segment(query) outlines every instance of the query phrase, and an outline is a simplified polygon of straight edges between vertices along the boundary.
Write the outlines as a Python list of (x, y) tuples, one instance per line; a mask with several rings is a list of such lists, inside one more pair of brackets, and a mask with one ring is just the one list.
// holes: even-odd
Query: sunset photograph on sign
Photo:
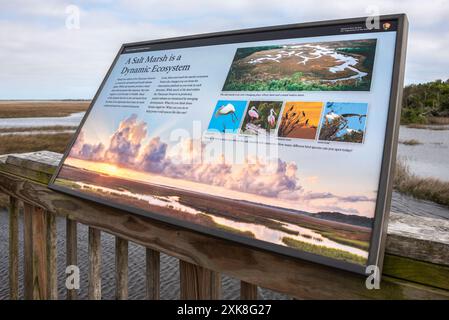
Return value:
[[(327, 178), (318, 176), (301, 180), (298, 173), (302, 163), (285, 160), (281, 158), (269, 161), (259, 158), (252, 162), (249, 158), (239, 165), (226, 161), (222, 153), (213, 158), (206, 155), (207, 143), (186, 139), (171, 143), (151, 134), (159, 131), (158, 124), (145, 121), (135, 113), (118, 122), (118, 126), (98, 126), (96, 119), (91, 117), (83, 128), (64, 163), (58, 176), (56, 184), (94, 196), (150, 211), (158, 211), (165, 215), (207, 227), (229, 232), (239, 235), (330, 257), (353, 263), (364, 264), (367, 258), (375, 201), (373, 193), (333, 194), (325, 191), (326, 187), (320, 188), (320, 181)], [(199, 210), (195, 198), (186, 193), (176, 196), (169, 194), (154, 194), (153, 185), (206, 194), (261, 205), (261, 210), (255, 215), (249, 212), (245, 206), (234, 205), (233, 212), (226, 215), (212, 213), (207, 210)]]
[(279, 137), (310, 139), (316, 139), (317, 131), (320, 120), (323, 107), (323, 102), (286, 102), (278, 132)]

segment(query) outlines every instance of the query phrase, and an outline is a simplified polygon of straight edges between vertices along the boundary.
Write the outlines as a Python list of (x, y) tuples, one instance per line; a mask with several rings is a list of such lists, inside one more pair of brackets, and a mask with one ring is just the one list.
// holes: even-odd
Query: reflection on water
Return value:
[(82, 119), (85, 113), (83, 112), (78, 112), (65, 117), (46, 117), (24, 118), (0, 118), (0, 128), (37, 127), (60, 126), (78, 126)]
[(398, 158), (402, 158), (405, 159), (411, 170), (411, 172), (424, 177), (433, 177), (442, 180), (449, 181), (448, 158), (449, 160), (449, 126), (447, 130), (415, 129), (404, 126), (401, 126), (399, 134), (399, 140), (401, 141), (413, 139), (418, 140), (421, 144), (412, 146), (401, 144), (398, 147)]
[(312, 230), (292, 224), (286, 223), (278, 220), (272, 219), (275, 223), (279, 223), (290, 230), (296, 232), (296, 234), (288, 233), (259, 224), (240, 222), (207, 213), (179, 203), (179, 197), (173, 196), (167, 197), (146, 195), (142, 194), (135, 194), (127, 190), (118, 190), (109, 188), (80, 182), (75, 182), (81, 189), (100, 192), (108, 194), (128, 197), (148, 202), (151, 205), (169, 208), (194, 215), (201, 214), (212, 218), (214, 222), (220, 225), (237, 229), (243, 232), (248, 231), (255, 235), (256, 239), (267, 241), (280, 245), (287, 246), (283, 243), (282, 238), (286, 237), (309, 244), (345, 251), (362, 257), (367, 259), (368, 252), (360, 249), (338, 243), (327, 238)]

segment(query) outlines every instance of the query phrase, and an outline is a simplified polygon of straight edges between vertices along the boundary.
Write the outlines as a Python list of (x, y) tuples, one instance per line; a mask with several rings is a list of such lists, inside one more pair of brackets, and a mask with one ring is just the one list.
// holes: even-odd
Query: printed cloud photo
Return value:
[(273, 133), (277, 127), (278, 120), (280, 116), (280, 113), (283, 102), (281, 101), (250, 101), (248, 105), (243, 123), (241, 129), (241, 133), (246, 134), (257, 135), (261, 134), (264, 135)]
[(278, 137), (307, 139), (315, 139), (317, 135), (317, 129), (319, 124), (324, 103), (322, 102), (286, 102), (278, 131)]
[(357, 143), (362, 143), (364, 139), (367, 113), (368, 105), (365, 103), (351, 103), (329, 102), (326, 105), (325, 111), (322, 118), (322, 122), (319, 136), (319, 140), (328, 141), (348, 142)]
[(219, 100), (217, 103), (210, 121), (208, 128), (209, 131), (218, 131), (222, 133), (237, 133), (239, 129), (243, 116), (247, 102), (248, 101), (237, 101)]
[[(308, 163), (299, 160), (300, 153), (285, 154), (273, 159), (266, 159), (249, 153), (242, 163), (230, 162), (224, 153), (216, 152), (211, 155), (208, 151), (214, 142), (183, 138), (173, 142), (162, 130), (166, 124), (161, 121), (151, 121), (137, 114), (118, 113), (109, 115), (110, 121), (102, 121), (99, 127), (97, 118), (102, 114), (93, 112), (79, 134), (56, 179), (55, 184), (90, 196), (126, 206), (160, 214), (197, 225), (228, 232), (244, 237), (266, 241), (278, 245), (309, 252), (360, 265), (366, 264), (374, 214), (375, 194), (354, 189), (350, 192), (331, 192), (326, 184), (328, 174), (321, 161)], [(259, 131), (275, 127), (280, 113), (282, 102), (259, 101), (248, 103), (245, 124), (259, 125)], [(235, 108), (234, 113), (223, 114), (226, 125), (237, 123), (241, 116), (238, 111), (243, 109), (244, 101), (218, 101), (211, 123), (214, 128), (220, 111), (232, 104)], [(290, 107), (301, 108), (314, 119), (312, 110), (319, 106), (290, 103)], [(260, 118), (248, 119), (250, 110), (256, 110)], [(251, 203), (259, 205), (257, 214), (246, 206)], [(219, 203), (224, 212), (206, 209)], [(192, 196), (191, 192), (204, 194), (202, 199)], [(233, 199), (232, 206), (219, 199)], [(276, 118), (272, 122), (267, 118), (272, 115)], [(176, 196), (172, 196), (173, 187), (177, 190)], [(312, 177), (306, 171), (314, 173)]]
[(368, 39), (366, 40), (356, 40), (278, 45), (242, 48), (237, 50), (222, 91), (369, 91), (370, 89), (376, 48), (376, 39)]

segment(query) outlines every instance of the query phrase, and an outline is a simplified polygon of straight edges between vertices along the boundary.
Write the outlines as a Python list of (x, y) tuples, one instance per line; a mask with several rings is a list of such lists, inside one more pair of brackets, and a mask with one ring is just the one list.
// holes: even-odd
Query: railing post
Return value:
[(240, 284), (241, 285), (240, 290), (240, 296), (241, 300), (257, 300), (258, 298), (258, 288), (257, 286), (247, 282), (243, 281), (241, 281)]
[(23, 266), (24, 295), (25, 300), (33, 300), (33, 293), (32, 289), (33, 283), (33, 272), (32, 263), (33, 259), (32, 246), (32, 207), (24, 202), (23, 207), (23, 253), (24, 257)]
[(146, 248), (146, 272), (147, 294), (147, 300), (160, 300), (160, 253), (151, 249)]
[(9, 199), (9, 276), (10, 298), (12, 300), (16, 300), (18, 299), (19, 265), (18, 261), (19, 251), (19, 243), (18, 236), (19, 232), (18, 221), (18, 200), (11, 196)]
[(88, 296), (90, 300), (101, 300), (101, 231), (92, 227), (89, 227), (88, 252), (89, 250), (89, 283)]
[(124, 300), (128, 299), (128, 241), (119, 237), (115, 237), (115, 258), (116, 270), (115, 274), (116, 284), (116, 300)]
[(56, 215), (53, 213), (47, 212), (47, 252), (48, 284), (48, 298), (52, 300), (58, 300), (57, 272), (57, 238)]
[(43, 209), (24, 203), (24, 261), (25, 299), (32, 299), (34, 300), (47, 299), (48, 295), (47, 245), (47, 232), (46, 215)]
[[(77, 266), (78, 262), (77, 261), (77, 222), (68, 218), (66, 220), (66, 266), (70, 266), (72, 265)], [(76, 300), (78, 295), (76, 289), (67, 289), (67, 300)]]
[(180, 260), (179, 262), (181, 299), (186, 300), (209, 300), (220, 299), (221, 293), (221, 283), (220, 274), (205, 268)]

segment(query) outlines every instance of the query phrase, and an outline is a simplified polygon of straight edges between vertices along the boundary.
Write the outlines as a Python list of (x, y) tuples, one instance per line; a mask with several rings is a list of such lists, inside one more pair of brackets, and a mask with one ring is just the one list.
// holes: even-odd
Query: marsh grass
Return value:
[(78, 112), (86, 111), (91, 101), (0, 101), (0, 118), (21, 118), (44, 117), (63, 117)]
[(415, 139), (410, 139), (408, 140), (403, 140), (399, 141), (399, 143), (410, 146), (413, 146), (422, 144), (421, 142)]
[(304, 251), (324, 256), (348, 262), (362, 265), (366, 263), (366, 259), (360, 256), (341, 250), (327, 247), (319, 245), (315, 245), (293, 239), (289, 237), (283, 237), (282, 242), (286, 245), (293, 248)]
[(369, 250), (369, 242), (367, 241), (358, 240), (354, 239), (350, 239), (349, 237), (336, 235), (335, 233), (331, 232), (321, 232), (321, 235), (327, 238), (340, 244), (346, 245), (363, 250)]
[(449, 130), (449, 127), (442, 125), (437, 125), (419, 124), (410, 124), (405, 126), (408, 128), (415, 129), (422, 129), (440, 131)]
[(396, 163), (396, 167), (394, 181), (394, 189), (401, 193), (409, 195), (419, 199), (432, 201), (442, 205), (449, 206), (449, 182), (441, 181), (434, 178), (427, 178), (419, 177), (411, 173), (407, 164), (402, 160), (398, 160)]
[(17, 153), (21, 153), (45, 150), (61, 153), (65, 151), (67, 145), (70, 141), (73, 135), (74, 134), (69, 133), (53, 134), (48, 134), (42, 133), (44, 134), (20, 135), (10, 135), (0, 136), (0, 154)]
[(18, 127), (0, 128), (0, 133), (7, 133), (26, 132), (33, 131), (38, 132), (36, 131), (41, 131), (45, 134), (45, 131), (60, 131), (75, 130), (78, 128), (75, 126), (50, 126), (46, 127)]
[(428, 124), (435, 125), (449, 125), (449, 117), (429, 117), (428, 120)]

